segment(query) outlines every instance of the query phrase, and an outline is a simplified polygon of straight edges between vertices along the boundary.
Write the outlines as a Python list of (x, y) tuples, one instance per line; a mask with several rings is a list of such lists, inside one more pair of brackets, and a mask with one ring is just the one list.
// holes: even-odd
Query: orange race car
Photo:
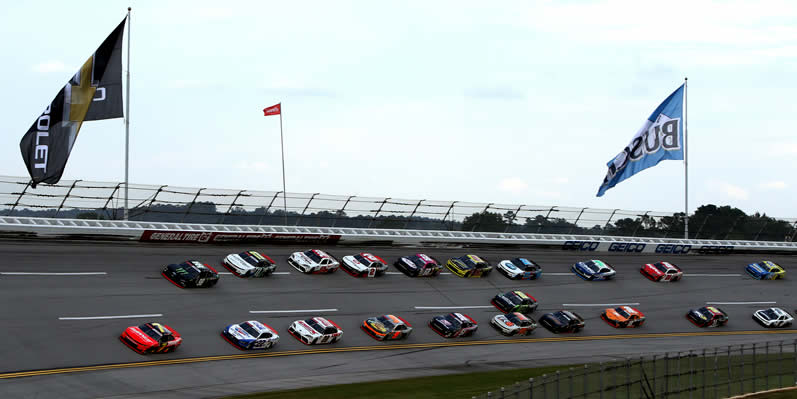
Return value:
[(371, 317), (365, 320), (361, 326), (361, 329), (374, 339), (382, 341), (403, 339), (408, 337), (412, 331), (412, 327), (407, 321), (400, 317), (392, 315), (383, 315), (381, 316)]
[(612, 326), (617, 328), (638, 327), (644, 323), (645, 319), (644, 314), (637, 309), (627, 306), (622, 306), (618, 307), (605, 309), (601, 314), (601, 318)]

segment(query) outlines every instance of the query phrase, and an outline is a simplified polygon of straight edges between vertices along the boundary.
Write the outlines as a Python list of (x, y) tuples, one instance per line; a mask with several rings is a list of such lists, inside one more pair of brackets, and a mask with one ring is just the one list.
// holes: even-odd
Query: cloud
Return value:
[(556, 177), (552, 180), (557, 184), (567, 184), (569, 181), (570, 180), (566, 177)]
[(255, 162), (247, 161), (240, 161), (234, 166), (239, 169), (249, 170), (253, 170), (258, 172), (262, 172), (267, 171), (271, 169), (265, 162), (261, 161), (253, 161)]
[(65, 64), (63, 62), (59, 61), (50, 60), (34, 65), (33, 68), (34, 71), (40, 73), (49, 73), (65, 71), (67, 69)]
[(490, 88), (474, 88), (466, 89), (464, 93), (466, 97), (481, 99), (515, 100), (521, 99), (525, 98), (525, 93), (508, 87), (492, 87)]
[(728, 197), (739, 200), (745, 200), (749, 199), (749, 192), (743, 188), (738, 186), (733, 185), (728, 183), (720, 183), (719, 189)]
[(500, 181), (498, 186), (499, 190), (504, 191), (515, 193), (523, 192), (528, 188), (528, 184), (520, 178), (514, 177), (508, 177), (510, 178), (505, 178)]
[(780, 155), (788, 155), (797, 154), (797, 142), (782, 142), (772, 145), (770, 152), (771, 154)]
[(776, 190), (780, 190), (784, 189), (788, 187), (788, 184), (782, 181), (770, 181), (768, 182), (764, 182), (759, 184), (759, 188), (763, 189)]

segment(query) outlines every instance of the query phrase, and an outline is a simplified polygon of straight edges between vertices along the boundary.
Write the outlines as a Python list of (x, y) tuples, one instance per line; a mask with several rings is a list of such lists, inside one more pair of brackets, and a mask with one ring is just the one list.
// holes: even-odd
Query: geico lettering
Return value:
[(699, 247), (698, 252), (702, 254), (728, 254), (733, 252), (734, 246), (707, 245)]
[(643, 243), (615, 243), (610, 244), (608, 251), (613, 252), (642, 252), (647, 245)]
[(679, 254), (688, 254), (691, 249), (691, 245), (662, 244), (658, 244), (655, 251), (656, 253)]
[(599, 242), (581, 241), (565, 241), (562, 248), (564, 250), (569, 250), (590, 251), (595, 251), (599, 244)]

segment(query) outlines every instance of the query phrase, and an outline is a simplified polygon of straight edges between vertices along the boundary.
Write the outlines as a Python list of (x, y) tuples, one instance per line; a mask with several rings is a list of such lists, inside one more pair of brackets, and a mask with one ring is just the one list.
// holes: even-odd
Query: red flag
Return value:
[(264, 116), (277, 115), (281, 114), (281, 103), (276, 104), (276, 105), (269, 107), (263, 109), (264, 115)]

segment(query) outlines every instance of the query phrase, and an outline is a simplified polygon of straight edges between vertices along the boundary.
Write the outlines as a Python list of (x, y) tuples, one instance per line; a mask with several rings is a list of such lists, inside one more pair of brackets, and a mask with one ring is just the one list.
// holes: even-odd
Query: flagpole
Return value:
[(687, 84), (688, 78), (685, 76), (684, 91), (684, 101), (683, 105), (684, 111), (683, 115), (684, 119), (684, 170), (685, 196), (684, 200), (685, 208), (685, 216), (684, 239), (689, 239), (688, 225), (689, 219), (688, 194), (688, 148), (687, 143), (688, 137), (687, 132), (688, 128), (687, 115), (688, 104), (687, 95)]
[(128, 42), (127, 47), (127, 61), (126, 84), (127, 89), (126, 94), (125, 130), (125, 178), (124, 201), (124, 220), (128, 220), (129, 214), (128, 194), (129, 178), (129, 135), (130, 113), (130, 36), (131, 28), (130, 24), (131, 18), (131, 7), (128, 7), (127, 22), (127, 26), (128, 30), (127, 35)]
[(284, 215), (284, 225), (287, 226), (287, 197), (285, 171), (284, 146), (283, 131), (282, 118), (282, 114), (281, 103), (279, 103), (280, 107), (280, 130), (281, 148), (282, 168), (283, 190)]

